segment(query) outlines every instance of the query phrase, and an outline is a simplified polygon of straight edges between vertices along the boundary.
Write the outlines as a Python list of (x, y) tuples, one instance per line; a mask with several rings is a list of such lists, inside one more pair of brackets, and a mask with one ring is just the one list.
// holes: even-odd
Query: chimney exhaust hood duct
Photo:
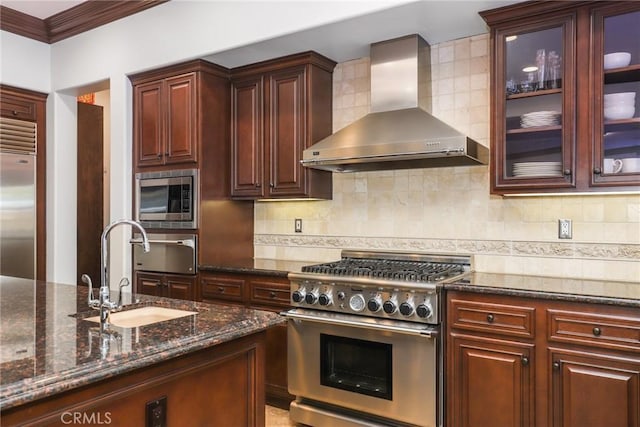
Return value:
[(302, 164), (308, 167), (339, 172), (347, 172), (487, 164), (488, 158), (488, 149), (431, 115), (430, 47), (418, 34), (372, 44), (370, 52), (371, 64), (371, 113), (304, 150)]

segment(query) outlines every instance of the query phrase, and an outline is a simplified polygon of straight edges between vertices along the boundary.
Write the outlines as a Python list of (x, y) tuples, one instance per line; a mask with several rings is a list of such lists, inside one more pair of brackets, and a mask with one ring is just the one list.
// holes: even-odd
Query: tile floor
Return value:
[(265, 427), (294, 427), (296, 424), (289, 420), (289, 415), (288, 411), (275, 407), (267, 405), (265, 411)]

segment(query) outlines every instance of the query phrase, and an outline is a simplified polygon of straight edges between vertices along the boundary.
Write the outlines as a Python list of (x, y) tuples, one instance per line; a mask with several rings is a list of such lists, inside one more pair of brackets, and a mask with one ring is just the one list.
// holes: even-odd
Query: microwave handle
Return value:
[[(193, 239), (168, 240), (149, 239), (148, 241), (150, 244), (157, 243), (155, 244), (176, 245), (187, 246), (195, 249), (195, 243)], [(143, 240), (138, 238), (130, 239), (129, 243), (134, 244), (142, 244)]]

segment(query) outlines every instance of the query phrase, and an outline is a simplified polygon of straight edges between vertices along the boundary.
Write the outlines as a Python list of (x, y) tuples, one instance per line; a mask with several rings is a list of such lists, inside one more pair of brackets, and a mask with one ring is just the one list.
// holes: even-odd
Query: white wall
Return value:
[(6, 84), (21, 88), (47, 93), (51, 91), (51, 46), (45, 43), (40, 42), (20, 36), (4, 31), (0, 31), (0, 82)]
[[(51, 93), (47, 106), (47, 215), (47, 254), (47, 280), (63, 283), (74, 283), (76, 279), (76, 200), (76, 129), (75, 96), (94, 90), (110, 89), (111, 174), (110, 179), (110, 221), (132, 217), (131, 197), (132, 111), (131, 87), (127, 75), (137, 72), (208, 55), (320, 25), (383, 9), (390, 6), (410, 2), (406, 0), (373, 1), (185, 1), (175, 0), (62, 41), (49, 45), (0, 31), (1, 52), (0, 83)], [(124, 240), (127, 231), (124, 227), (112, 233), (112, 285), (130, 272), (130, 249)]]

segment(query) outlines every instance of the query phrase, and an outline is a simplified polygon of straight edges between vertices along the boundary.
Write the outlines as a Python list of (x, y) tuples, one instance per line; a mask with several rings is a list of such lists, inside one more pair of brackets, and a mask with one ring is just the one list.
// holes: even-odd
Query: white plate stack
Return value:
[(562, 175), (562, 162), (521, 162), (513, 164), (513, 177), (537, 177), (560, 176)]
[(520, 116), (520, 123), (522, 128), (538, 127), (545, 126), (549, 126), (560, 125), (561, 113), (556, 111), (538, 111), (534, 112), (526, 113)]

